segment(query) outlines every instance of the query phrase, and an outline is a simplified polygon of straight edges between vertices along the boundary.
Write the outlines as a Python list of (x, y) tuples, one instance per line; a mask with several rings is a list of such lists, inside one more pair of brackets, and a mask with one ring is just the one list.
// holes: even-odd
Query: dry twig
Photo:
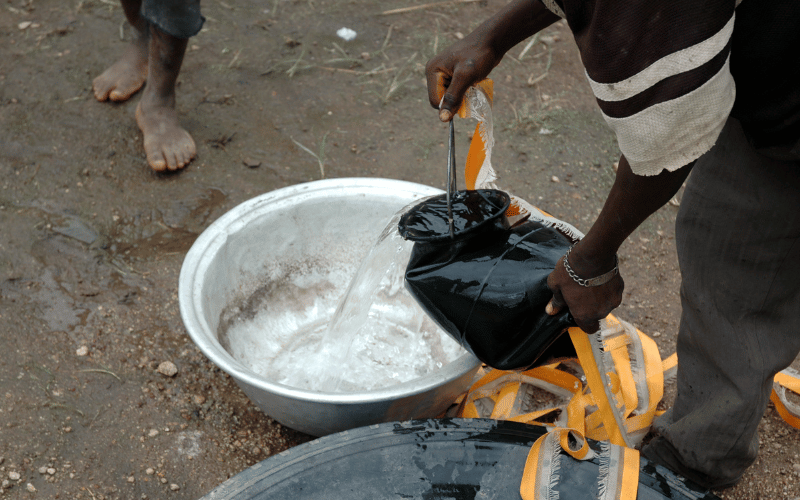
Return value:
[(84, 369), (78, 371), (82, 372), (86, 372), (103, 373), (110, 375), (117, 379), (118, 381), (122, 382), (121, 378), (119, 376), (112, 372), (108, 370), (102, 369)]
[(385, 11), (380, 14), (383, 15), (388, 15), (408, 12), (442, 6), (449, 5), (461, 4), (470, 3), (475, 3), (483, 0), (448, 0), (446, 1), (436, 2), (420, 5), (396, 9)]

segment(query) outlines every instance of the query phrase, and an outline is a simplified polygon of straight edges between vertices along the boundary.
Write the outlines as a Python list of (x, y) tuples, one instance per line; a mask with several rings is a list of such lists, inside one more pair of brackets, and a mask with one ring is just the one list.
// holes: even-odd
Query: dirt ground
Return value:
[[(155, 174), (147, 165), (133, 114), (138, 96), (122, 104), (99, 103), (91, 95), (91, 81), (121, 54), (132, 33), (116, 0), (3, 0), (0, 6), (0, 294), (0, 498), (121, 499), (196, 499), (256, 462), (312, 438), (283, 427), (255, 408), (230, 378), (210, 363), (192, 343), (181, 322), (177, 300), (178, 276), (183, 257), (200, 232), (231, 207), (266, 191), (321, 178), (364, 176), (396, 178), (445, 187), (445, 128), (427, 102), (423, 73), (426, 60), (494, 12), (505, 0), (470, 2), (386, 15), (385, 10), (421, 5), (423, 0), (269, 0), (206, 0), (202, 6), (207, 24), (190, 43), (178, 84), (178, 108), (182, 122), (198, 144), (198, 158), (180, 174)], [(555, 215), (587, 231), (612, 182), (618, 150), (593, 101), (567, 27), (560, 24), (547, 29), (523, 56), (524, 42), (495, 71), (495, 164), (504, 186)], [(673, 225), (679, 197), (641, 226), (619, 254), (627, 291), (618, 314), (655, 338), (664, 356), (673, 352), (679, 315), (679, 285)], [(725, 499), (800, 499), (800, 444), (797, 431), (784, 423), (770, 406), (761, 425), (761, 456), (738, 487), (718, 494)], [(458, 151), (463, 162), (474, 124), (456, 123)], [(335, 34), (343, 26), (357, 31), (355, 40), (345, 41)], [(178, 373), (168, 377), (157, 370), (162, 362), (174, 363)]]

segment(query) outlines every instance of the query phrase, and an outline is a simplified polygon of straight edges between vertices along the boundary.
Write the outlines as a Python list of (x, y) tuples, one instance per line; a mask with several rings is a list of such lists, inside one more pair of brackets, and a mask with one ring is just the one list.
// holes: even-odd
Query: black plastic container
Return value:
[(526, 369), (553, 358), (575, 355), (567, 336), (562, 335), (574, 322), (566, 309), (555, 316), (547, 315), (544, 308), (553, 295), (547, 286), (547, 278), (573, 242), (557, 230), (529, 220), (511, 228), (505, 214), (510, 202), (510, 195), (498, 190), (457, 191), (453, 198), (454, 233), (450, 235), (446, 194), (427, 199), (404, 214), (399, 223), (400, 235), (415, 243), (406, 270), (406, 286), (424, 310), (448, 333), (483, 362), (494, 368), (506, 370)]

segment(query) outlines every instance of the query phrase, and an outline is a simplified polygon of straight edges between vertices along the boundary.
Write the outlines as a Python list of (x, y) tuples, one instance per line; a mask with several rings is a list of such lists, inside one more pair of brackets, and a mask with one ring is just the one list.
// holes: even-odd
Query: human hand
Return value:
[[(548, 286), (553, 293), (553, 297), (546, 307), (547, 314), (555, 315), (565, 307), (569, 308), (570, 313), (578, 326), (587, 333), (595, 333), (600, 329), (599, 321), (604, 318), (614, 309), (620, 305), (624, 288), (624, 281), (618, 272), (609, 282), (602, 285), (586, 287), (579, 284), (570, 277), (564, 265), (564, 257), (562, 257), (548, 278)], [(569, 258), (570, 265), (579, 277), (592, 277), (600, 275), (607, 271), (610, 267), (605, 267), (598, 271), (598, 266), (586, 265), (592, 261), (581, 257), (579, 245), (574, 246)], [(607, 262), (607, 259), (597, 259), (593, 262)]]
[(440, 109), (439, 116), (441, 121), (446, 122), (450, 121), (459, 108), (467, 89), (486, 78), (491, 71), (502, 60), (502, 54), (497, 54), (480, 31), (475, 31), (463, 39), (450, 46), (428, 61), (426, 68), (426, 75), (429, 101), (432, 107)]

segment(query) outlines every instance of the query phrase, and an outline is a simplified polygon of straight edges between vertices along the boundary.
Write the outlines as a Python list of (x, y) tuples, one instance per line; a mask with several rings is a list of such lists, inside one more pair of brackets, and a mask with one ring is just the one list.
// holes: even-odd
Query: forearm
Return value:
[(549, 26), (560, 19), (560, 18), (548, 10), (540, 0), (515, 0), (507, 5), (473, 31), (479, 37), (487, 41), (497, 54), (502, 55), (519, 43)]
[(570, 255), (570, 263), (579, 275), (589, 277), (600, 275), (613, 267), (614, 257), (624, 240), (653, 213), (665, 204), (676, 194), (691, 170), (693, 163), (672, 172), (665, 171), (655, 176), (640, 176), (633, 173), (624, 155), (620, 160), (617, 176), (603, 208), (596, 221), (580, 244)]

